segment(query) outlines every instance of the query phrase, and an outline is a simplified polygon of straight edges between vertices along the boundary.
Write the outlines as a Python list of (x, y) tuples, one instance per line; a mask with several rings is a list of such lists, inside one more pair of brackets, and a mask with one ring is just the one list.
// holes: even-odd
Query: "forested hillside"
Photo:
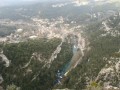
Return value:
[[(105, 87), (105, 85), (109, 85), (108, 84), (115, 87), (119, 87), (120, 83), (120, 76), (119, 72), (120, 68), (119, 66), (120, 54), (120, 23), (120, 17), (118, 13), (116, 16), (112, 16), (109, 18), (105, 20), (101, 21), (97, 23), (93, 23), (93, 24), (87, 26), (84, 31), (85, 31), (86, 35), (89, 40), (90, 44), (89, 45), (90, 50), (87, 53), (83, 58), (83, 61), (74, 69), (69, 73), (66, 80), (62, 82), (64, 83), (61, 85), (56, 86), (55, 88), (71, 88), (69, 89), (75, 88), (75, 90), (81, 90), (90, 87)], [(107, 23), (106, 24), (105, 26), (103, 22)], [(106, 30), (106, 27), (110, 29)], [(94, 89), (97, 90), (98, 88)], [(103, 88), (99, 89), (102, 90), (102, 89)], [(118, 88), (117, 90), (119, 90)]]
[(4, 79), (3, 87), (7, 87), (8, 85), (12, 85), (12, 84), (16, 85), (16, 86), (21, 88), (21, 90), (47, 90), (51, 88), (55, 85), (56, 79), (56, 74), (58, 70), (63, 68), (63, 67), (70, 59), (72, 55), (71, 49), (71, 45), (67, 43), (65, 43), (62, 45), (62, 49), (55, 61), (54, 60), (51, 64), (51, 67), (47, 68), (49, 67), (45, 66), (46, 62), (47, 64), (49, 57), (50, 59), (51, 53), (53, 53), (57, 46), (58, 45), (60, 44), (61, 40), (55, 38), (51, 40), (44, 39), (36, 40), (31, 40), (26, 42), (22, 42), (17, 44), (6, 44), (3, 46), (3, 50), (4, 54), (8, 57), (9, 60), (11, 60), (9, 68), (1, 68), (2, 70), (2, 72), (1, 72)]
[(120, 90), (120, 0), (41, 0), (35, 3), (34, 0), (21, 0), (27, 2), (19, 4), (16, 0), (16, 5), (12, 4), (14, 5), (0, 7), (0, 90), (60, 90), (96, 90)]

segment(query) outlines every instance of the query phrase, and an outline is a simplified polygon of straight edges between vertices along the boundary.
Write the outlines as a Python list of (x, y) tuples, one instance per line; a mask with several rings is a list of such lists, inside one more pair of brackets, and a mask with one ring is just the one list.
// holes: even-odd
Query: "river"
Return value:
[(75, 38), (73, 38), (73, 49), (72, 47), (73, 56), (71, 60), (66, 63), (66, 65), (61, 69), (63, 70), (58, 70), (57, 74), (56, 75), (57, 77), (56, 84), (61, 84), (61, 80), (65, 75), (67, 71), (68, 73), (69, 69), (73, 66), (71, 66), (73, 62), (73, 57), (76, 56), (77, 53), (79, 48), (78, 46)]

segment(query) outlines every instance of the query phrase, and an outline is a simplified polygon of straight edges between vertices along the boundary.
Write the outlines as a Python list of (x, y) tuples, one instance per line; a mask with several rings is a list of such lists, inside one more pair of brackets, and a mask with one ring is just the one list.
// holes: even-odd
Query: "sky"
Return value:
[(0, 0), (0, 6), (3, 6), (12, 5), (24, 3), (37, 2), (49, 1), (51, 0)]
[(60, 0), (0, 0), (0, 6), (15, 5), (16, 4), (26, 3), (30, 3), (33, 2), (31, 3), (36, 2), (44, 2), (42, 1), (46, 2), (44, 1), (50, 1), (48, 2), (53, 1), (62, 1)]
[[(26, 4), (26, 3), (31, 3), (31, 2), (33, 3), (33, 2), (43, 2), (43, 1), (59, 1), (59, 0), (0, 0), (0, 6), (15, 5), (15, 4), (23, 4), (24, 3)], [(90, 0), (90, 1), (106, 1), (106, 0)], [(107, 1), (120, 1), (120, 0), (107, 0)], [(89, 0), (78, 0), (79, 1), (81, 2), (81, 1), (89, 1)], [(73, 1), (77, 1), (77, 0), (73, 0)], [(72, 1), (72, 0), (71, 0)]]

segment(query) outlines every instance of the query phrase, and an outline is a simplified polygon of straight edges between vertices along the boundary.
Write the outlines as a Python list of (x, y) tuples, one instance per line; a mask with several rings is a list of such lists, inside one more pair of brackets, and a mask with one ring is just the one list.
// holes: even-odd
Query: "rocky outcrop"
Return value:
[(120, 81), (119, 83), (120, 79), (120, 58), (116, 59), (119, 60), (114, 64), (111, 62), (109, 60), (109, 63), (112, 63), (111, 65), (107, 66), (100, 71), (96, 79), (97, 82), (103, 82), (105, 88), (110, 87), (108, 88), (112, 88), (116, 87), (120, 89)]
[(9, 61), (8, 58), (2, 53), (4, 52), (0, 52), (0, 59), (1, 57), (0, 61), (1, 61), (5, 62), (4, 66), (5, 64), (5, 67), (9, 67), (10, 63), (10, 59)]
[[(10, 63), (10, 59), (9, 61), (8, 59), (3, 53), (3, 51), (1, 51), (0, 54), (0, 70), (1, 70), (0, 73), (0, 84), (2, 84), (4, 80), (1, 74), (2, 74), (1, 71), (2, 71), (1, 68), (2, 70), (3, 66), (5, 67), (9, 67)], [(0, 90), (3, 90), (2, 87), (0, 87), (1, 89)]]
[(49, 60), (49, 61), (46, 62), (45, 66), (47, 66), (49, 68), (52, 62), (56, 59), (58, 54), (60, 53), (62, 44), (63, 44), (63, 40), (58, 46), (54, 52), (52, 54)]

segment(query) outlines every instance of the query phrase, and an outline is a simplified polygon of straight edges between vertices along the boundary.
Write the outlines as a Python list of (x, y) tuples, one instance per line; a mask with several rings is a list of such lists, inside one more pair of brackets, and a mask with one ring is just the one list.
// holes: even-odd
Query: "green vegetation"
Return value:
[[(83, 58), (83, 61), (74, 69), (70, 72), (69, 73), (66, 80), (62, 83), (64, 84), (58, 86), (58, 88), (67, 88), (71, 89), (80, 90), (85, 89), (87, 85), (88, 85), (91, 80), (94, 81), (98, 75), (102, 68), (104, 68), (106, 64), (107, 64), (110, 57), (119, 57), (119, 53), (115, 53), (119, 51), (120, 47), (120, 37), (118, 36), (114, 37), (108, 34), (107, 36), (103, 36), (103, 37), (100, 35), (105, 33), (105, 32), (102, 27), (102, 23), (100, 22), (96, 23), (95, 23), (86, 27), (85, 32), (85, 33), (87, 37), (89, 42), (90, 42), (89, 46), (90, 50), (87, 52)], [(97, 83), (100, 81), (95, 81), (97, 82), (92, 83), (92, 87), (93, 86), (97, 87)], [(113, 86), (118, 84), (117, 83), (118, 79), (114, 79), (114, 81)], [(101, 87), (105, 81), (101, 81), (100, 84)], [(100, 90), (95, 88), (96, 89), (87, 89), (90, 90)], [(116, 23), (115, 27), (118, 27), (118, 23)], [(108, 60), (104, 60), (104, 56), (106, 58), (108, 58)], [(115, 30), (115, 28), (112, 29)]]
[[(49, 4), (47, 3), (40, 3), (32, 5), (23, 6), (19, 6), (0, 8), (0, 19), (5, 20), (16, 21), (14, 27), (14, 24), (10, 26), (9, 24), (5, 25), (0, 24), (0, 37), (2, 36), (3, 37), (15, 32), (16, 28), (22, 27), (24, 31), (25, 30), (32, 30), (37, 29), (36, 25), (37, 24), (33, 23), (32, 18), (48, 19), (51, 21), (52, 19), (56, 20), (59, 16), (61, 16), (65, 19), (65, 23), (66, 23), (70, 24), (71, 29), (72, 28), (76, 25), (83, 25), (82, 29), (83, 29), (85, 25), (85, 30), (83, 30), (84, 36), (86, 36), (86, 38), (90, 43), (87, 47), (91, 49), (88, 52), (84, 51), (86, 52), (81, 63), (74, 69), (70, 72), (69, 71), (68, 76), (65, 77), (61, 80), (62, 84), (58, 85), (57, 86), (55, 82), (57, 78), (56, 74), (58, 70), (62, 70), (71, 59), (72, 57), (72, 47), (69, 43), (65, 42), (63, 43), (61, 52), (59, 53), (57, 58), (52, 62), (50, 68), (46, 67), (45, 66), (54, 51), (61, 42), (61, 40), (59, 39), (53, 38), (55, 39), (48, 40), (44, 38), (36, 40), (29, 40), (26, 42), (15, 43), (7, 44), (0, 44), (0, 50), (3, 49), (4, 53), (8, 58), (10, 61), (11, 59), (10, 67), (6, 68), (2, 65), (6, 62), (0, 62), (0, 74), (1, 72), (4, 79), (2, 86), (3, 87), (8, 90), (14, 90), (18, 89), (25, 90), (49, 90), (54, 88), (55, 89), (61, 89), (68, 88), (74, 90), (80, 90), (84, 89), (93, 90), (102, 90), (101, 86), (102, 87), (104, 82), (103, 80), (99, 81), (95, 81), (95, 80), (102, 68), (104, 68), (107, 63), (110, 58), (110, 57), (119, 58), (120, 58), (120, 52), (118, 53), (119, 48), (120, 50), (120, 37), (119, 35), (115, 36), (111, 36), (110, 33), (105, 36), (101, 35), (106, 33), (105, 28), (102, 23), (103, 19), (110, 17), (108, 21), (107, 20), (107, 24), (111, 29), (112, 27), (111, 32), (114, 32), (115, 30), (120, 31), (120, 15), (113, 17), (114, 16), (109, 17), (117, 10), (118, 10), (119, 6), (116, 6), (116, 4), (112, 3), (100, 5), (93, 5), (93, 7), (90, 6), (93, 4), (89, 5), (84, 5), (79, 7), (75, 7), (71, 4), (65, 5), (64, 7), (58, 8), (53, 8), (52, 5), (57, 3), (50, 2)], [(117, 85), (119, 81), (118, 78), (115, 78), (112, 84), (115, 86)], [(71, 23), (71, 21), (75, 21), (77, 23)], [(21, 22), (19, 26), (17, 22)], [(26, 24), (22, 24), (22, 22), (25, 22)], [(104, 60), (104, 58), (107, 58), (108, 60)], [(94, 82), (91, 83), (91, 81), (94, 81)], [(96, 15), (96, 17), (93, 16)]]
[(93, 81), (90, 83), (91, 84), (86, 87), (88, 88), (84, 90), (103, 90), (103, 89), (99, 84), (94, 81)]
[(7, 90), (19, 90), (21, 89), (13, 84), (12, 85), (8, 85), (6, 89)]
[[(50, 68), (44, 67), (45, 64), (49, 59), (51, 55), (59, 44), (60, 44), (61, 40), (59, 39), (53, 38), (55, 39), (47, 40), (48, 39), (31, 40), (26, 42), (22, 42), (17, 44), (7, 44), (3, 47), (4, 53), (8, 58), (10, 61), (11, 59), (11, 63), (9, 68), (4, 68), (2, 71), (2, 75), (4, 79), (4, 81), (3, 86), (6, 87), (9, 85), (13, 84), (21, 88), (21, 90), (47, 90), (53, 87), (55, 83), (56, 78), (56, 74), (58, 70), (62, 68), (65, 64), (67, 62), (71, 59), (72, 55), (72, 46), (67, 43), (63, 43), (61, 52), (59, 53), (57, 58), (51, 63), (51, 67)], [(33, 53), (36, 52), (37, 52), (38, 55), (42, 55), (41, 56), (41, 61), (39, 61), (39, 56), (38, 57), (31, 58)], [(30, 60), (31, 59), (31, 61), (27, 67), (23, 68)]]

